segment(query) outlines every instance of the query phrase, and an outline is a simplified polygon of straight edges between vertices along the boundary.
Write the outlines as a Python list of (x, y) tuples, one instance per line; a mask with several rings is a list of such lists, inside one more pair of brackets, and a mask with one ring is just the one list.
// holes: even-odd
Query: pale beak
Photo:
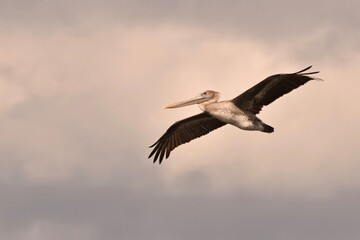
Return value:
[(164, 108), (168, 109), (171, 108), (177, 108), (191, 105), (196, 104), (198, 104), (208, 100), (210, 98), (207, 96), (203, 96), (200, 94), (194, 98), (187, 100), (175, 103), (169, 105), (164, 107)]

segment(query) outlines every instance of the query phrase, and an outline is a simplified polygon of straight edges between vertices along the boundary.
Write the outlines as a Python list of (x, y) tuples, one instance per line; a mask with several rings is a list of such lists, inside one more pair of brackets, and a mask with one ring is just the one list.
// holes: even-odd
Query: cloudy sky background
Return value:
[[(221, 239), (316, 240), (359, 239), (360, 165), (359, 161), (360, 113), (359, 107), (360, 63), (359, 1), (207, 1), (146, 1), (142, 0), (36, 1), (4, 0), (0, 5), (0, 238), (10, 240), (65, 239), (88, 240), (103, 239)], [(189, 144), (181, 146), (160, 166), (147, 159), (149, 147), (173, 122), (199, 112), (196, 106), (173, 110), (163, 110), (165, 104), (191, 97), (206, 89), (220, 90), (223, 99), (231, 99), (271, 74), (297, 71), (312, 64), (324, 82), (311, 82), (263, 109), (259, 118), (276, 129), (273, 134), (241, 131), (229, 125)]]

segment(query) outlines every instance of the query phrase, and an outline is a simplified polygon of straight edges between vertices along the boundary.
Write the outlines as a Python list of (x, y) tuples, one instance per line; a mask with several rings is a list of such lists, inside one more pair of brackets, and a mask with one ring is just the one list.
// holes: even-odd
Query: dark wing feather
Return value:
[(207, 134), (212, 131), (226, 124), (223, 122), (213, 117), (207, 113), (204, 112), (188, 118), (178, 121), (171, 126), (159, 140), (150, 147), (154, 147), (148, 158), (151, 158), (155, 153), (154, 160), (154, 164), (159, 158), (159, 163), (161, 163), (164, 157), (168, 158), (172, 150), (182, 144), (189, 142), (194, 139), (202, 136)]
[(232, 100), (234, 104), (243, 110), (249, 111), (254, 114), (257, 114), (261, 111), (262, 107), (267, 105), (271, 103), (282, 96), (288, 93), (311, 80), (318, 79), (307, 75), (319, 73), (320, 72), (310, 72), (306, 73), (304, 72), (312, 67), (310, 66), (300, 71), (295, 73), (285, 74), (279, 74), (270, 76)]

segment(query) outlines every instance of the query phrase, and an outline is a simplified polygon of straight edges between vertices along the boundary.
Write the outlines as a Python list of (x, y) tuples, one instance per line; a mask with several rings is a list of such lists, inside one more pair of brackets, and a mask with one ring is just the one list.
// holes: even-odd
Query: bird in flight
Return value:
[(207, 134), (212, 131), (225, 125), (230, 124), (244, 130), (248, 130), (259, 131), (267, 133), (272, 133), (274, 128), (266, 124), (256, 116), (261, 111), (262, 107), (268, 105), (277, 99), (311, 80), (322, 80), (311, 76), (320, 72), (319, 71), (305, 72), (313, 66), (310, 66), (302, 70), (294, 73), (272, 75), (241, 94), (232, 100), (219, 101), (220, 93), (215, 91), (209, 90), (202, 92), (194, 98), (168, 105), (164, 108), (176, 108), (196, 104), (204, 112), (176, 122), (168, 128), (168, 129), (150, 148), (154, 147), (148, 158), (151, 158), (154, 154), (154, 164), (158, 159), (160, 165), (164, 158), (168, 158), (172, 150), (181, 145)]

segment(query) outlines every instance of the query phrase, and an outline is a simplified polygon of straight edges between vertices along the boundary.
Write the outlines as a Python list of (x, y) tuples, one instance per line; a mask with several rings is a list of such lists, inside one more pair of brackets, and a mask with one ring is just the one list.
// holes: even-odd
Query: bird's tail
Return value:
[(274, 128), (264, 123), (262, 125), (263, 128), (262, 132), (270, 133), (274, 132)]

